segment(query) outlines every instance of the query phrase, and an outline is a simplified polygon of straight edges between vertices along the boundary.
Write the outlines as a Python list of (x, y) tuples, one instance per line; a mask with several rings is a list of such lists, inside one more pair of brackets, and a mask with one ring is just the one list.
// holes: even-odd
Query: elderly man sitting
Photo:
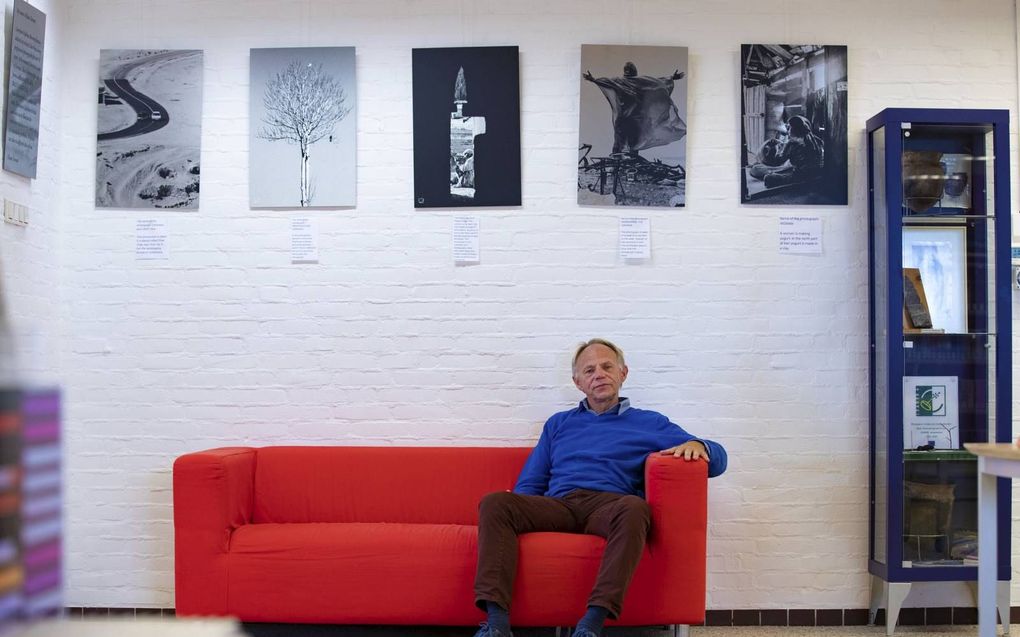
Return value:
[(632, 407), (628, 398), (618, 395), (628, 372), (621, 349), (607, 340), (593, 338), (577, 347), (572, 364), (573, 383), (586, 396), (577, 407), (550, 416), (512, 491), (486, 494), (480, 505), (478, 569), (475, 584), (476, 603), (489, 617), (474, 637), (511, 637), (509, 612), (518, 552), (517, 537), (523, 533), (543, 531), (595, 534), (606, 539), (605, 549), (586, 614), (579, 620), (572, 637), (598, 637), (607, 617), (616, 618), (621, 611), (624, 596), (642, 554), (651, 521), (644, 495), (643, 472), (646, 455), (658, 451), (688, 462), (707, 462), (710, 478), (725, 472), (728, 457), (722, 445), (695, 437), (659, 413)]

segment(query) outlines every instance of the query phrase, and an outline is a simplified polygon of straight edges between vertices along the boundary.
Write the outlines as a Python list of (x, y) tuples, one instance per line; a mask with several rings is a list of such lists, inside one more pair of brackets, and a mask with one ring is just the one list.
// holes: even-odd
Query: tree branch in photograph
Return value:
[(336, 125), (350, 113), (345, 90), (338, 79), (324, 71), (322, 64), (295, 61), (271, 78), (267, 84), (263, 98), (266, 113), (262, 120), (265, 126), (259, 129), (257, 137), (271, 141), (284, 141), (299, 145), (301, 154), (301, 206), (305, 207), (311, 204), (312, 194), (309, 166), (309, 147), (327, 136), (331, 136)]

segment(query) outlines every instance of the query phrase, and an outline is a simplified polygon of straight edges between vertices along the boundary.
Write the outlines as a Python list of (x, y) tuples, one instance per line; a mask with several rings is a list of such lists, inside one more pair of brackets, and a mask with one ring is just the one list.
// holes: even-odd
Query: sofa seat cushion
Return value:
[[(414, 617), (418, 625), (464, 625), (484, 620), (483, 614), (474, 607), (473, 582), (477, 565), (477, 527), (462, 525), (377, 523), (305, 523), (301, 524), (252, 524), (239, 527), (232, 534), (229, 550), (228, 602), (230, 613), (250, 621), (364, 624), (393, 623), (394, 617)], [(532, 533), (521, 536), (512, 614), (530, 617), (529, 625), (566, 625), (574, 622), (584, 611), (605, 545), (603, 538), (580, 534)], [(394, 613), (394, 604), (402, 607), (402, 613)]]
[[(477, 526), (430, 524), (361, 523), (305, 523), (301, 524), (253, 524), (240, 527), (232, 534), (229, 552), (229, 612), (250, 621), (374, 624), (391, 622), (394, 617), (418, 617), (423, 624), (469, 624), (477, 620), (472, 593), (477, 547)], [(394, 604), (419, 608), (414, 613), (394, 612)]]

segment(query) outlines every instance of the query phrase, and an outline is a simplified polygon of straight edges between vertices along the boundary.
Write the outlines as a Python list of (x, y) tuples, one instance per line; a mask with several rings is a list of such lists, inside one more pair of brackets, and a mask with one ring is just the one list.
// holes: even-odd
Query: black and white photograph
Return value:
[(356, 200), (356, 104), (355, 47), (251, 48), (250, 56), (250, 207), (257, 208), (354, 207)]
[(518, 47), (469, 47), (416, 49), (412, 50), (414, 151), (414, 203), (416, 208), (492, 206), (519, 206), (521, 202), (519, 71)]
[(848, 204), (847, 147), (847, 47), (827, 45), (778, 45), (746, 44), (741, 46), (741, 111), (742, 115), (741, 202), (748, 204), (779, 205), (844, 205)]
[(682, 47), (648, 46), (583, 45), (581, 51), (578, 180), (578, 203), (584, 205), (664, 207), (683, 207), (685, 203), (686, 180), (687, 84), (688, 48)]
[(100, 54), (97, 127), (96, 208), (158, 208), (196, 210), (199, 204), (202, 84), (203, 51), (199, 50), (102, 50)]

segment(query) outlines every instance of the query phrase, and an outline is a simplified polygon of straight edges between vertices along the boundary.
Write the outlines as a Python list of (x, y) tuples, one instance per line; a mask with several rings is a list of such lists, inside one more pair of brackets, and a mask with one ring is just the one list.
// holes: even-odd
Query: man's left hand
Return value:
[(687, 461), (702, 459), (709, 462), (709, 456), (706, 448), (700, 441), (690, 440), (678, 446), (660, 451), (660, 455), (672, 455), (675, 457), (681, 457)]

